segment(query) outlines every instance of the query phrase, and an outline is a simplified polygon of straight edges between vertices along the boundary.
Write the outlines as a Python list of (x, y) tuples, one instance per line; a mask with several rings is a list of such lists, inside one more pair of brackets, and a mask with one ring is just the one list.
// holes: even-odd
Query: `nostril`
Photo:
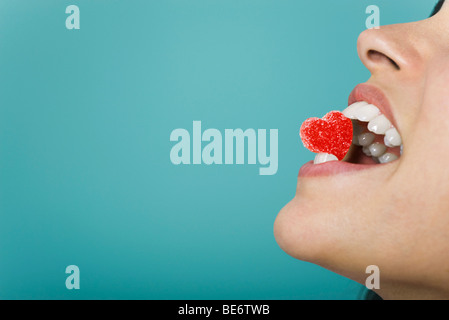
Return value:
[(367, 54), (369, 60), (370, 60), (376, 63), (387, 63), (393, 66), (396, 70), (400, 70), (400, 68), (398, 64), (392, 59), (384, 54), (375, 50), (369, 50)]

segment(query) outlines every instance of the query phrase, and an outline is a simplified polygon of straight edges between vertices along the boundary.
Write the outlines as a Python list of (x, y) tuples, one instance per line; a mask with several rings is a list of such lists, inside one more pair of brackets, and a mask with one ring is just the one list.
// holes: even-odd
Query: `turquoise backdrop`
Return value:
[[(317, 266), (290, 258), (276, 245), (272, 230), (276, 214), (294, 195), (298, 169), (314, 155), (302, 147), (298, 134), (300, 124), (307, 118), (345, 107), (349, 93), (355, 85), (368, 79), (369, 73), (357, 58), (356, 45), (357, 35), (365, 29), (366, 7), (374, 3), (381, 9), (381, 25), (425, 19), (436, 1), (408, 0), (328, 0), (322, 1), (268, 0), (0, 0), (0, 299), (357, 299), (362, 286)], [(275, 176), (259, 176), (258, 165), (175, 166), (170, 161), (170, 132), (178, 127), (192, 131), (192, 120), (201, 120), (204, 128), (279, 129), (279, 169)], [(81, 271), (81, 290), (66, 290), (65, 267), (76, 264)], [(72, 3), (80, 7), (81, 30), (67, 30), (65, 8)]]

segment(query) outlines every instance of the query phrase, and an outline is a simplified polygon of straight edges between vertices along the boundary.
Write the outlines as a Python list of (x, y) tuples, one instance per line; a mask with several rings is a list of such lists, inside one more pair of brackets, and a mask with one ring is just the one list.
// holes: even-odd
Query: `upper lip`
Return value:
[(380, 112), (385, 115), (397, 129), (397, 124), (391, 108), (390, 102), (384, 93), (377, 87), (371, 84), (364, 83), (356, 86), (351, 93), (348, 99), (348, 106), (356, 102), (363, 101), (374, 105), (379, 108)]

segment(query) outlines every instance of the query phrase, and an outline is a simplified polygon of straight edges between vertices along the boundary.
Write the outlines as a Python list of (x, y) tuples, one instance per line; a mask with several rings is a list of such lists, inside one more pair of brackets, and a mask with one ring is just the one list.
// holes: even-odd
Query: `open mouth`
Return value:
[(324, 153), (317, 154), (314, 160), (304, 165), (301, 169), (299, 175), (302, 176), (313, 176), (330, 175), (343, 172), (354, 171), (376, 167), (376, 166), (395, 162), (402, 156), (403, 146), (403, 140), (397, 126), (388, 100), (381, 90), (375, 86), (365, 83), (357, 86), (352, 92), (349, 98), (349, 105), (342, 113), (353, 122), (353, 135), (352, 144), (348, 152), (342, 161), (338, 161), (336, 156)]
[[(392, 111), (388, 100), (381, 90), (372, 85), (366, 84), (359, 84), (351, 93), (349, 99), (349, 106), (342, 113), (348, 118), (352, 120), (353, 126), (353, 137), (352, 144), (343, 162), (355, 164), (382, 164), (392, 162), (400, 158), (402, 154), (402, 138), (398, 130), (394, 124)], [(318, 164), (337, 160), (334, 156), (323, 154), (319, 154), (315, 157), (314, 164)]]
[[(352, 120), (353, 126), (353, 137), (352, 144), (348, 152), (343, 161), (356, 164), (375, 164), (392, 162), (398, 159), (402, 153), (402, 138), (398, 131), (387, 117), (380, 111), (378, 107), (365, 101), (358, 101), (346, 108), (342, 113), (348, 118)], [(319, 164), (338, 160), (335, 156), (320, 153), (315, 157), (314, 164)]]
[(388, 163), (396, 160), (402, 155), (402, 138), (398, 131), (388, 118), (380, 111), (378, 107), (365, 101), (360, 101), (354, 103), (344, 110), (343, 114), (352, 120), (353, 124), (353, 136), (352, 145), (347, 155), (343, 160), (350, 163), (361, 164), (367, 164)]

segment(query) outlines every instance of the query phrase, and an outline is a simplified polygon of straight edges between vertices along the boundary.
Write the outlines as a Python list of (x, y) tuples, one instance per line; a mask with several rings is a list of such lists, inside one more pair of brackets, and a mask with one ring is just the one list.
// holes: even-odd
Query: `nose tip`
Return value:
[(433, 32), (435, 34), (435, 29), (441, 21), (442, 17), (440, 20), (430, 19), (415, 22), (382, 26), (378, 29), (369, 29), (362, 32), (359, 36), (357, 42), (357, 46), (358, 54), (362, 62), (370, 72), (372, 76), (390, 76), (394, 75), (397, 79), (408, 80), (421, 78), (427, 67), (429, 59), (435, 55), (437, 44), (434, 38), (427, 36)]
[(362, 32), (359, 37), (357, 43), (357, 48), (359, 56), (362, 62), (372, 73), (378, 70), (392, 70), (396, 71), (401, 70), (401, 59), (399, 55), (396, 51), (390, 39), (387, 38), (381, 29), (370, 29)]

